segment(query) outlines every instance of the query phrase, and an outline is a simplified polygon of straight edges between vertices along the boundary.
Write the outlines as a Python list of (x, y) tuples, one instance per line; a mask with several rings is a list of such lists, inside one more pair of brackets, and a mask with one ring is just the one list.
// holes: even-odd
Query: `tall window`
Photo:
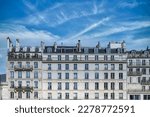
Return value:
[(51, 60), (51, 55), (48, 55), (48, 58), (46, 59)]
[(74, 79), (78, 79), (78, 74), (76, 73), (74, 73)]
[(10, 71), (10, 78), (14, 78), (14, 71)]
[(11, 81), (10, 84), (10, 88), (14, 88), (14, 81)]
[(48, 98), (49, 100), (52, 99), (52, 93), (48, 93)]
[(69, 59), (69, 55), (65, 55), (65, 60), (68, 61)]
[(89, 83), (87, 82), (85, 82), (85, 90), (89, 90)]
[(30, 62), (26, 62), (26, 67), (29, 68), (30, 68)]
[(10, 98), (13, 99), (14, 97), (14, 92), (10, 92)]
[(123, 99), (123, 93), (119, 93), (119, 99)]
[(51, 70), (51, 64), (48, 64), (48, 70)]
[(78, 98), (78, 94), (77, 93), (73, 93), (73, 99), (76, 100)]
[(56, 89), (61, 90), (62, 90), (62, 83), (60, 82), (58, 82), (58, 88)]
[(26, 78), (30, 78), (30, 71), (26, 71)]
[(104, 82), (104, 90), (108, 90), (108, 83), (106, 82)]
[(119, 79), (123, 79), (123, 73), (119, 73)]
[(48, 75), (48, 79), (51, 79), (51, 73), (49, 71)]
[(61, 55), (58, 55), (58, 61), (61, 61)]
[(104, 70), (108, 70), (108, 64), (104, 64)]
[(26, 93), (26, 98), (29, 99), (30, 97), (30, 92), (28, 90)]
[(123, 64), (119, 64), (119, 70), (123, 70)]
[(98, 55), (95, 55), (95, 61), (98, 61), (99, 60)]
[(77, 55), (74, 55), (73, 58), (73, 60), (78, 60), (77, 57)]
[(65, 79), (69, 79), (69, 73), (65, 73)]
[(115, 79), (115, 73), (111, 73), (111, 79)]
[(108, 79), (108, 73), (104, 73), (104, 79)]
[(85, 75), (85, 79), (89, 79), (89, 73), (86, 72)]
[(30, 81), (26, 81), (26, 86), (29, 87), (30, 87)]
[(62, 93), (58, 93), (58, 99), (62, 99)]
[(58, 64), (58, 70), (61, 70), (61, 64)]
[(34, 71), (34, 78), (38, 78), (38, 71)]
[(18, 93), (18, 98), (21, 99), (22, 97), (22, 92), (20, 90)]
[(18, 78), (22, 78), (22, 71), (18, 71)]
[(38, 68), (38, 62), (34, 62), (34, 68)]
[(114, 59), (114, 55), (111, 55), (111, 61), (115, 60)]
[(74, 82), (74, 90), (77, 90), (78, 89), (78, 85), (77, 82)]
[(111, 82), (111, 90), (115, 90), (115, 83), (113, 82)]
[(65, 64), (65, 69), (68, 70), (69, 70), (69, 64)]
[(123, 90), (123, 83), (121, 82), (119, 82), (119, 90)]
[(65, 90), (69, 90), (69, 82), (66, 82), (65, 85)]
[(77, 70), (77, 64), (74, 64), (74, 70)]
[(52, 83), (50, 82), (48, 82), (48, 90), (51, 90), (52, 88)]
[(89, 64), (85, 64), (85, 70), (88, 70), (89, 68)]
[(21, 68), (22, 68), (22, 62), (18, 62), (18, 67)]
[(89, 93), (85, 93), (85, 99), (89, 99)]
[(111, 93), (111, 99), (115, 99), (115, 93)]
[(85, 60), (88, 60), (88, 55), (85, 55)]
[(38, 88), (38, 81), (34, 81), (34, 88)]
[(99, 93), (95, 93), (95, 99), (99, 99)]
[(144, 60), (142, 60), (142, 65), (146, 65), (146, 61)]
[(95, 82), (95, 90), (99, 90), (99, 83), (97, 82)]
[(10, 62), (10, 68), (14, 68), (14, 62)]
[(69, 99), (69, 93), (65, 93), (65, 99)]
[(108, 93), (104, 93), (104, 99), (108, 99)]
[(95, 70), (99, 70), (99, 64), (95, 64)]
[(97, 71), (95, 74), (95, 79), (99, 79), (99, 73)]
[(34, 92), (34, 99), (38, 99), (38, 92)]
[(106, 55), (104, 55), (104, 60), (107, 61), (108, 60), (108, 56)]
[(61, 73), (58, 73), (58, 79), (61, 79)]
[(115, 70), (115, 64), (111, 64), (111, 70)]
[(22, 81), (18, 81), (18, 87), (22, 87)]

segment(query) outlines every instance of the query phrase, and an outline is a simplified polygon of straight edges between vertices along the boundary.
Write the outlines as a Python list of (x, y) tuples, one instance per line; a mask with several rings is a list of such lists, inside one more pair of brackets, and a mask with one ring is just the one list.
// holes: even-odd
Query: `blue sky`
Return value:
[(59, 44), (63, 43), (65, 45), (69, 44), (74, 45), (80, 38), (82, 45), (88, 46), (95, 46), (99, 40), (104, 47), (110, 41), (120, 41), (125, 40), (127, 44), (127, 49), (145, 49), (150, 43), (150, 0), (0, 0), (0, 73), (5, 73), (6, 59), (7, 52), (6, 43), (6, 37), (10, 37), (15, 43), (15, 39), (18, 38), (21, 40), (21, 45), (26, 46), (26, 45), (35, 46), (39, 45), (41, 40), (45, 42), (47, 46), (48, 45), (52, 45), (55, 41)]

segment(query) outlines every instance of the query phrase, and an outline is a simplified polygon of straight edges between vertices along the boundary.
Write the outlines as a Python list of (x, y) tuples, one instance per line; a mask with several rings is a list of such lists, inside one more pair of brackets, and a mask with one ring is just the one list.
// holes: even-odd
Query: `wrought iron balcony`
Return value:
[(130, 72), (130, 70), (127, 74), (129, 75), (127, 76), (141, 76), (142, 74), (142, 72)]
[(31, 92), (32, 94), (33, 90), (33, 87), (27, 86), (23, 86), (21, 87), (14, 87), (14, 91), (15, 93), (18, 92), (24, 92), (22, 93), (27, 92)]
[(150, 93), (150, 90), (144, 89), (146, 90), (142, 89), (130, 89), (129, 88), (128, 93), (140, 93), (138, 94), (146, 93)]
[(145, 80), (147, 81), (142, 80), (141, 83), (141, 85), (150, 85), (150, 80)]
[(26, 66), (28, 65), (21, 66), (15, 65), (14, 68), (15, 71), (32, 71), (33, 70), (33, 66), (32, 65)]
[(133, 62), (132, 63), (128, 63), (127, 67), (128, 66), (130, 68), (135, 68), (148, 67), (150, 68), (150, 66), (149, 62), (146, 62), (142, 64), (143, 63), (139, 63)]

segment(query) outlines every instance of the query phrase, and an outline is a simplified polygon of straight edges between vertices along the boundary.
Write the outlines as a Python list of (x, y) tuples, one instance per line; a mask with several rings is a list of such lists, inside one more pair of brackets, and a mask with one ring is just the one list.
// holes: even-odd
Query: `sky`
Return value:
[(5, 73), (6, 71), (6, 67), (7, 48), (6, 39), (9, 35), (15, 46), (15, 39), (20, 39), (21, 46), (39, 46), (41, 41), (44, 41), (46, 45), (52, 45), (56, 41), (58, 45), (62, 43), (65, 45), (76, 45), (77, 40), (81, 40), (82, 46), (95, 46), (99, 41), (104, 48), (110, 41), (117, 41), (121, 42), (124, 40), (126, 43), (128, 50), (137, 49), (139, 50), (144, 49), (148, 46), (150, 46), (150, 0), (0, 0), (0, 74)]

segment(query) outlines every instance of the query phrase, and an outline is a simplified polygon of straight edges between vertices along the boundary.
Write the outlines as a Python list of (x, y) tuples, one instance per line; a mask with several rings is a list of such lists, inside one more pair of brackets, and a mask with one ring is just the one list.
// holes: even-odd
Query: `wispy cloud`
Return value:
[(110, 20), (110, 17), (105, 17), (107, 18), (104, 18), (101, 20), (87, 27), (80, 32), (70, 38), (71, 39), (77, 38), (82, 35), (91, 30), (101, 25)]
[(144, 3), (142, 2), (137, 2), (137, 0), (133, 0), (133, 1), (128, 2), (130, 1), (127, 2), (127, 1), (120, 2), (119, 6), (123, 8), (127, 7), (128, 8), (134, 8)]

